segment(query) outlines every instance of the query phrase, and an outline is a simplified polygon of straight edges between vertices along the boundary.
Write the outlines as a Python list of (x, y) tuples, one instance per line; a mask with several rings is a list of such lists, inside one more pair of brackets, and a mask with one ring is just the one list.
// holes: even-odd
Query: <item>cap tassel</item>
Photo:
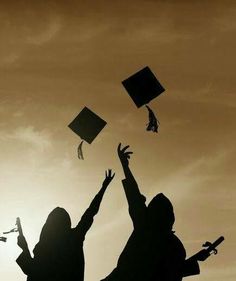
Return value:
[(0, 241), (5, 242), (7, 241), (7, 238), (5, 237), (0, 237)]
[(82, 148), (83, 141), (82, 140), (78, 147), (78, 158), (82, 160), (84, 160)]
[(156, 132), (156, 133), (158, 132), (158, 128), (160, 123), (156, 117), (154, 113), (151, 108), (147, 105), (145, 105), (148, 110), (148, 114), (149, 122), (147, 125), (147, 126), (146, 130), (149, 131)]

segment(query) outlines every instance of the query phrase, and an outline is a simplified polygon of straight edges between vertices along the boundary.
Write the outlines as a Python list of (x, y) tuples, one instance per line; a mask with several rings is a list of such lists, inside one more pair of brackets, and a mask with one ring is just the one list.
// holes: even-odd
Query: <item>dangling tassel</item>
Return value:
[(148, 114), (149, 122), (147, 125), (147, 126), (146, 130), (149, 131), (156, 132), (156, 133), (158, 132), (158, 128), (160, 123), (156, 117), (153, 111), (152, 111), (148, 105), (145, 105), (148, 110)]
[(82, 148), (83, 141), (82, 140), (78, 147), (78, 158), (82, 160), (84, 160)]
[(5, 237), (0, 237), (0, 241), (5, 242), (7, 241), (7, 238)]

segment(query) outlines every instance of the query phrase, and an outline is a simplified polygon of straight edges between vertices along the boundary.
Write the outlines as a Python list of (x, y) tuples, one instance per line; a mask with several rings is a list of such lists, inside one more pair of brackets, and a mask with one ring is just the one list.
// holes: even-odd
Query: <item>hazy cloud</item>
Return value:
[[(86, 241), (86, 280), (99, 280), (115, 266), (118, 257), (132, 229), (125, 198), (119, 178), (121, 170), (115, 150), (119, 141), (128, 142), (135, 153), (132, 158), (132, 168), (142, 191), (149, 199), (158, 192), (163, 192), (172, 199), (176, 212), (176, 232), (181, 234), (188, 253), (194, 252), (208, 236), (213, 240), (219, 233), (227, 236), (218, 256), (211, 261), (204, 263), (199, 280), (218, 281), (231, 281), (235, 272), (230, 264), (234, 257), (235, 233), (234, 227), (235, 197), (235, 71), (235, 23), (235, 1), (139, 0), (102, 1), (60, 0), (36, 1), (2, 0), (0, 4), (0, 34), (1, 38), (0, 71), (1, 98), (0, 109), (1, 118), (0, 133), (2, 160), (0, 164), (1, 172), (1, 226), (8, 226), (19, 214), (24, 220), (24, 231), (32, 249), (35, 244), (45, 219), (52, 208), (58, 205), (65, 207), (70, 214), (74, 225), (97, 192), (104, 175), (104, 168), (113, 167), (117, 176), (105, 196), (99, 213)], [(121, 80), (145, 65), (150, 66), (166, 89), (165, 93), (151, 103), (161, 123), (159, 135), (144, 132), (148, 114), (144, 108), (137, 110), (122, 88)], [(67, 128), (69, 121), (85, 104), (91, 106), (107, 120), (108, 126), (93, 144), (84, 146), (85, 161), (79, 161), (75, 152), (80, 139)], [(12, 240), (0, 254), (0, 280), (25, 280), (25, 276), (14, 263), (16, 244), (13, 236)], [(213, 264), (217, 269), (228, 264), (227, 271), (219, 270), (215, 274)], [(204, 266), (209, 269), (205, 275)]]
[(225, 149), (215, 155), (210, 155), (197, 159), (191, 163), (189, 163), (185, 166), (181, 167), (175, 172), (169, 175), (163, 179), (156, 183), (151, 188), (151, 190), (155, 190), (155, 187), (162, 187), (158, 191), (165, 193), (169, 197), (175, 202), (181, 201), (192, 195), (196, 188), (200, 187), (203, 183), (212, 179), (220, 178), (221, 174), (215, 172), (229, 159), (232, 152), (233, 151), (229, 149)]
[(29, 126), (25, 127), (20, 127), (16, 128), (13, 132), (9, 133), (4, 132), (0, 130), (0, 139), (5, 140), (14, 140), (22, 142), (33, 146), (41, 150), (45, 150), (51, 146), (51, 139), (50, 134), (45, 131), (38, 131), (32, 126)]
[(37, 45), (41, 45), (48, 42), (54, 38), (59, 32), (62, 26), (59, 20), (52, 20), (46, 28), (37, 34), (32, 35), (27, 37), (27, 42), (31, 44)]
[(19, 59), (20, 55), (15, 53), (11, 53), (13, 54), (6, 55), (6, 56), (2, 58), (2, 64), (5, 65), (10, 65), (14, 63)]

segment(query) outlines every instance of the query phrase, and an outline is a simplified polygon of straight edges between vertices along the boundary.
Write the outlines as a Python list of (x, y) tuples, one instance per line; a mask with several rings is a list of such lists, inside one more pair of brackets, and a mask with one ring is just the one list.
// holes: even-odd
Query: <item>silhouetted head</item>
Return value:
[(173, 208), (173, 207), (170, 201), (164, 194), (160, 193), (159, 193), (152, 199), (148, 206), (148, 216), (151, 227), (151, 228), (160, 232), (170, 232), (172, 229), (175, 219)]
[(58, 207), (54, 209), (53, 209), (51, 213), (49, 214), (47, 219), (42, 229), (40, 237), (40, 240), (49, 240), (54, 239), (58, 237), (60, 237), (69, 232), (71, 228), (71, 220), (69, 215), (65, 209)]

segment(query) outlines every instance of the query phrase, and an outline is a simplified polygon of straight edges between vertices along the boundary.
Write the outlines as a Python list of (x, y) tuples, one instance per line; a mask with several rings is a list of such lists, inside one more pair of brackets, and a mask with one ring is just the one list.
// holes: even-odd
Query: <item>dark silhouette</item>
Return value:
[(126, 79), (122, 81), (122, 84), (126, 90), (128, 94), (138, 108), (139, 108), (147, 104), (165, 91), (164, 87), (162, 86), (152, 71), (148, 66), (146, 66)]
[(7, 241), (7, 238), (5, 237), (0, 237), (0, 241), (5, 242)]
[(121, 144), (118, 145), (118, 153), (126, 178), (122, 181), (129, 207), (129, 211), (133, 224), (134, 229), (127, 243), (118, 260), (116, 267), (103, 281), (152, 281), (156, 280), (165, 281), (179, 281), (186, 276), (198, 274), (200, 273), (198, 262), (206, 259), (210, 254), (207, 250), (203, 250), (186, 260), (186, 253), (183, 245), (172, 230), (175, 219), (173, 207), (168, 198), (161, 193), (156, 195), (146, 207), (145, 203), (146, 198), (140, 192), (138, 186), (129, 168), (129, 160), (132, 152), (127, 151), (129, 145), (121, 149)]
[(209, 253), (213, 253), (215, 256), (218, 252), (219, 251), (215, 248), (219, 245), (224, 241), (224, 237), (222, 236), (220, 236), (217, 240), (212, 243), (208, 241), (206, 241), (202, 246), (206, 248), (207, 248), (207, 250)]
[(77, 154), (79, 159), (84, 160), (84, 156), (83, 154), (82, 147), (83, 141), (87, 142), (87, 143), (91, 144), (94, 140), (100, 133), (106, 125), (108, 123), (99, 116), (88, 108), (86, 107), (85, 106), (82, 110), (68, 126), (72, 131), (80, 137), (82, 141), (80, 143), (77, 150)]
[(147, 110), (148, 108), (149, 120), (149, 124), (148, 122), (146, 130), (149, 131), (156, 132), (157, 134), (160, 123), (156, 117), (154, 113), (148, 105), (146, 105)]
[(84, 158), (82, 148), (83, 142), (82, 140), (80, 144), (79, 144), (77, 152), (78, 152), (78, 158), (84, 160)]
[(128, 94), (131, 98), (137, 107), (139, 108), (145, 105), (148, 110), (149, 114), (148, 119), (149, 117), (149, 122), (146, 129), (147, 131), (158, 132), (159, 121), (157, 119), (154, 113), (147, 104), (148, 104), (154, 99), (164, 92), (165, 90), (158, 80), (154, 74), (148, 66), (146, 66), (126, 79), (122, 81), (122, 83)]
[(92, 201), (88, 209), (86, 210), (78, 224), (75, 228), (71, 228), (71, 222), (69, 214), (67, 213), (65, 209), (57, 207), (50, 213), (42, 229), (39, 242), (35, 247), (33, 251), (34, 257), (32, 258), (26, 241), (23, 235), (18, 235), (18, 245), (23, 251), (17, 260), (18, 265), (19, 265), (24, 273), (28, 276), (27, 281), (84, 281), (84, 264), (83, 243), (86, 234), (92, 225), (94, 216), (98, 213), (99, 207), (105, 192), (109, 184), (113, 179), (115, 174), (112, 175), (112, 171), (108, 170), (104, 181), (100, 190)]

